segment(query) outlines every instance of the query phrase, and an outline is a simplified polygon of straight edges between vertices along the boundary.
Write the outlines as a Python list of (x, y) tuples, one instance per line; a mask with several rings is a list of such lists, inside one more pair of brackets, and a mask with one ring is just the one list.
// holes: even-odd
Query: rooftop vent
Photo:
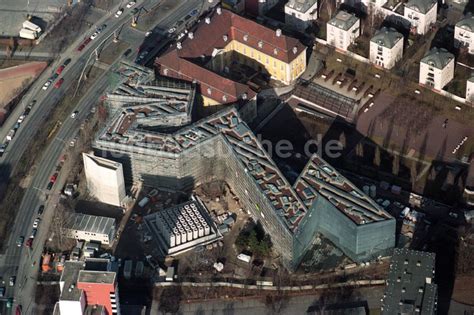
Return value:
[(293, 53), (296, 54), (298, 50), (296, 46), (294, 46), (292, 50)]
[(243, 93), (242, 95), (242, 99), (245, 100), (246, 100), (248, 96), (247, 97), (247, 93)]
[(181, 42), (177, 42), (177, 49), (182, 49), (182, 45)]
[(244, 42), (245, 41), (248, 41), (248, 34), (245, 34), (243, 37)]
[(218, 7), (216, 11), (218, 15), (221, 15), (222, 14), (222, 10), (221, 7)]
[(188, 35), (189, 38), (192, 39), (194, 38), (194, 36), (193, 32), (189, 32)]
[(205, 23), (208, 24), (210, 24), (211, 20), (210, 17), (206, 17), (205, 19)]
[(276, 29), (276, 36), (279, 37), (281, 36), (282, 32), (282, 30), (280, 29)]
[(261, 48), (263, 47), (263, 41), (259, 41), (258, 43), (258, 47)]
[(228, 37), (227, 35), (223, 35), (223, 39), (225, 43), (226, 41), (227, 43)]

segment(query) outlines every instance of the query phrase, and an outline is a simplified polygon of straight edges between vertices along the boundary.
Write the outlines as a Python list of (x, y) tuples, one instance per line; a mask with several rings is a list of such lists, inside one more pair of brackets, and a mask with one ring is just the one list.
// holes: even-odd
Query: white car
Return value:
[(18, 118), (17, 123), (22, 123), (25, 117), (26, 116), (22, 115)]
[(35, 219), (35, 220), (33, 224), (33, 228), (38, 228), (39, 223), (39, 219)]
[(51, 81), (48, 80), (43, 86), (42, 88), (43, 90), (47, 90), (51, 84)]
[(79, 111), (75, 111), (71, 114), (71, 118), (73, 119), (77, 116), (78, 112)]
[(115, 17), (118, 18), (122, 15), (123, 11), (123, 9), (120, 9), (116, 12)]
[(152, 31), (149, 31), (145, 33), (145, 37), (147, 37), (151, 35), (152, 33)]
[(126, 8), (130, 8), (134, 6), (136, 3), (135, 1), (130, 1), (126, 6)]
[(96, 32), (94, 33), (90, 36), (90, 39), (93, 40), (98, 36), (98, 33)]
[(175, 32), (176, 31), (176, 27), (173, 27), (171, 28), (167, 31), (171, 34)]

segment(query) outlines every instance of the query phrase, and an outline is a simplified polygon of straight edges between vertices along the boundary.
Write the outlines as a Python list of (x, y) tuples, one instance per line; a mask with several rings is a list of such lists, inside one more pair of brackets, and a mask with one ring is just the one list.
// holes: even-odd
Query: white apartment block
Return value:
[(456, 47), (464, 47), (468, 48), (469, 54), (474, 54), (474, 16), (470, 15), (459, 21), (455, 26), (455, 30), (454, 34), (455, 44)]
[(430, 87), (436, 90), (441, 90), (453, 79), (454, 75), (455, 59), (453, 54), (442, 48), (440, 49), (434, 47), (422, 58), (420, 62), (419, 83), (428, 87)]
[(348, 47), (354, 42), (356, 38), (360, 36), (360, 21), (355, 15), (348, 13), (344, 11), (339, 11), (334, 18), (327, 22), (327, 43), (330, 45), (335, 47), (340, 50), (347, 51)]
[(411, 24), (411, 31), (418, 34), (422, 35), (427, 33), (431, 25), (436, 22), (437, 14), (437, 8), (438, 4), (436, 0), (410, 0), (405, 4), (404, 11), (404, 16)]
[(474, 76), (471, 76), (471, 78), (467, 80), (466, 87), (466, 102), (470, 104), (474, 104)]
[(313, 21), (318, 18), (317, 12), (318, 14), (317, 8), (318, 4), (317, 0), (289, 0), (286, 4), (284, 8), (285, 16), (285, 23), (294, 27), (299, 30), (304, 31), (308, 27), (312, 25)]
[(372, 38), (370, 42), (370, 54), (369, 58), (372, 63), (377, 66), (386, 69), (390, 69), (402, 58), (403, 54), (403, 50), (404, 40), (403, 35), (392, 28), (382, 27)]
[(103, 158), (94, 156), (93, 154), (83, 153), (83, 159), (87, 185), (89, 193), (99, 201), (108, 204), (121, 207), (120, 206), (125, 197), (125, 188), (122, 164), (120, 163)]

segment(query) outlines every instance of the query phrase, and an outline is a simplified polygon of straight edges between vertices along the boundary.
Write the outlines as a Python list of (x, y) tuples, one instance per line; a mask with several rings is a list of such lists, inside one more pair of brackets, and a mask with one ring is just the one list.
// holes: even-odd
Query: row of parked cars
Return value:
[(29, 237), (25, 243), (25, 238), (24, 236), (20, 236), (17, 241), (17, 246), (20, 247), (24, 244), (26, 248), (31, 248), (33, 244), (34, 238), (35, 238), (38, 231), (39, 225), (41, 221), (41, 217), (44, 211), (45, 206), (44, 205), (40, 205), (37, 210), (37, 214), (38, 216), (33, 223), (32, 230), (32, 231)]
[[(124, 10), (123, 8), (119, 8), (119, 10), (115, 13), (115, 17), (118, 18), (123, 14)], [(130, 8), (134, 6), (137, 3), (134, 1), (130, 1), (126, 6), (126, 8)], [(138, 11), (139, 10), (135, 8), (132, 12), (132, 14), (136, 14)]]
[[(43, 90), (47, 90), (52, 83), (59, 77), (65, 68), (71, 61), (71, 59), (69, 58), (65, 60), (62, 65), (58, 67), (51, 77), (45, 83), (42, 88)], [(61, 78), (55, 83), (54, 87), (58, 89), (59, 88), (60, 88), (65, 79)]]
[(102, 26), (97, 27), (95, 31), (91, 36), (86, 38), (79, 46), (77, 49), (77, 51), (81, 52), (91, 41), (98, 37), (98, 35), (108, 26), (105, 24), (100, 25)]
[(13, 128), (7, 133), (7, 135), (4, 140), (0, 145), (0, 157), (2, 157), (6, 150), (10, 142), (13, 138), (20, 127), (23, 121), (24, 121), (31, 111), (31, 110), (36, 103), (36, 100), (32, 100), (34, 101), (30, 102), (23, 112), (19, 117)]

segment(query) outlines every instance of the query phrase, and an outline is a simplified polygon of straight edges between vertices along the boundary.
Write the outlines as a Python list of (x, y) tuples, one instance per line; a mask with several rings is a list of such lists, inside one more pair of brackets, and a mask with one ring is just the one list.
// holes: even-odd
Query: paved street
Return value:
[[(80, 112), (75, 119), (69, 118), (63, 121), (60, 129), (53, 140), (45, 150), (37, 166), (37, 170), (32, 179), (17, 213), (5, 254), (0, 257), (0, 272), (6, 280), (11, 275), (17, 275), (17, 281), (14, 292), (11, 288), (7, 288), (7, 297), (15, 297), (15, 304), (21, 304), (25, 314), (34, 314), (35, 305), (31, 298), (35, 296), (34, 292), (39, 262), (42, 250), (42, 245), (48, 236), (49, 225), (53, 214), (53, 206), (57, 201), (59, 189), (65, 181), (66, 172), (61, 173), (56, 184), (51, 192), (47, 192), (45, 188), (68, 142), (78, 130), (82, 121), (89, 112), (91, 106), (95, 104), (108, 85), (108, 76), (107, 70), (83, 97), (75, 109)], [(91, 42), (81, 54), (76, 53), (76, 49), (80, 41), (76, 42), (62, 55), (62, 59), (54, 63), (51, 69), (55, 69), (66, 58), (71, 58), (72, 62), (65, 69), (62, 75), (64, 79), (64, 86), (59, 89), (51, 88), (42, 92), (41, 87), (50, 75), (52, 70), (46, 71), (30, 90), (25, 97), (20, 107), (25, 107), (31, 100), (36, 99), (37, 103), (29, 116), (20, 128), (17, 134), (8, 147), (5, 154), (0, 162), (13, 168), (22, 154), (27, 151), (29, 143), (33, 139), (36, 132), (42, 125), (47, 114), (60, 99), (69, 84), (75, 85), (84, 65), (92, 52), (102, 41), (125, 23), (125, 32), (121, 34), (121, 38), (131, 44), (135, 53), (141, 41), (132, 35), (145, 36), (138, 31), (128, 30), (128, 24), (131, 17), (127, 14), (123, 14), (121, 20), (109, 15), (98, 21), (95, 26), (105, 23), (109, 26), (97, 39)], [(157, 22), (160, 28), (167, 29), (190, 12), (194, 8), (202, 4), (202, 0), (186, 1), (176, 1), (166, 0), (172, 4), (163, 9)], [(32, 250), (23, 247), (16, 247), (16, 241), (20, 235), (29, 237), (38, 206), (45, 203), (46, 207)], [(4, 135), (10, 128), (1, 128), (0, 133), (0, 140)], [(154, 0), (146, 0), (143, 5), (147, 5)], [(15, 122), (11, 119), (5, 124), (11, 124)], [(35, 261), (36, 265), (31, 267)]]

